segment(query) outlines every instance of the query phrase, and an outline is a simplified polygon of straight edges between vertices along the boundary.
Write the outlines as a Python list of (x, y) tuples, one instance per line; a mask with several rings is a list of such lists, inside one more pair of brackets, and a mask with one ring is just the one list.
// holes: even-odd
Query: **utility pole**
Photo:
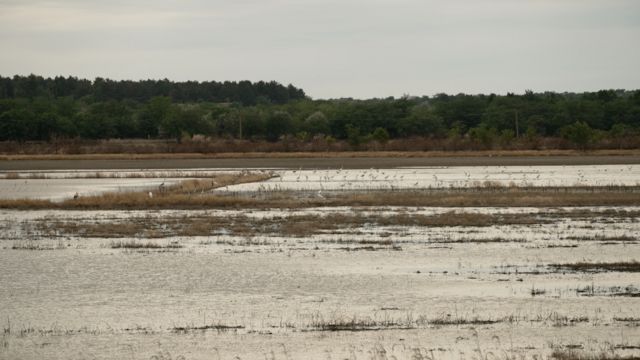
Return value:
[(516, 138), (519, 138), (519, 133), (518, 116), (518, 110), (514, 110), (515, 116), (515, 124), (516, 134)]
[(238, 116), (239, 120), (239, 139), (242, 140), (242, 116), (240, 115)]

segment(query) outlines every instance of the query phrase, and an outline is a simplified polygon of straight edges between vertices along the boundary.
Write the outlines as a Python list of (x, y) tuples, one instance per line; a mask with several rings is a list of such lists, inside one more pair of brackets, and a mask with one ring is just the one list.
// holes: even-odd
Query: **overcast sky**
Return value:
[(172, 80), (272, 80), (301, 87), (313, 98), (355, 97), (360, 98), (447, 93), (521, 93), (525, 90), (579, 91), (615, 88), (640, 89), (640, 1), (632, 0), (176, 0), (52, 0), (0, 0), (0, 75), (36, 73), (44, 76), (69, 75), (91, 78), (98, 76), (119, 79), (168, 78)]

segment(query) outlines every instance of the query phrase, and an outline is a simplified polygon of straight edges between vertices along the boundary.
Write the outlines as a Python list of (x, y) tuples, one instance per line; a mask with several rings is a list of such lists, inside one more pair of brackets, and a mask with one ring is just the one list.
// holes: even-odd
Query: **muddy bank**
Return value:
[(266, 168), (339, 169), (339, 168), (352, 169), (412, 167), (445, 166), (530, 166), (555, 165), (640, 164), (640, 155), (627, 155), (623, 156), (605, 155), (596, 155), (592, 156), (478, 156), (416, 157), (364, 157), (336, 158), (224, 158), (160, 159), (87, 159), (44, 160), (0, 160), (0, 171), (53, 170), (78, 169), (187, 169), (204, 168), (221, 169)]

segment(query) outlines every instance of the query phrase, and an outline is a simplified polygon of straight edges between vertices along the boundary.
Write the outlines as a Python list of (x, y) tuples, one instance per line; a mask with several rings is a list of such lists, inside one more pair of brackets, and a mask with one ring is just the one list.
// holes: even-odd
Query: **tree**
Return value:
[(280, 111), (275, 111), (267, 117), (266, 121), (265, 126), (266, 137), (268, 141), (276, 141), (282, 136), (290, 133), (293, 127), (291, 117), (288, 112)]
[(31, 139), (32, 134), (35, 129), (35, 113), (23, 108), (18, 108), (3, 112), (0, 116), (0, 140), (14, 140), (23, 141)]
[(390, 137), (388, 131), (383, 128), (379, 127), (374, 130), (375, 131), (371, 134), (371, 138), (376, 141), (382, 144), (384, 144), (388, 141)]
[(347, 124), (346, 128), (347, 138), (348, 143), (353, 146), (359, 146), (362, 141), (362, 137), (360, 132), (360, 128), (351, 124)]
[(590, 126), (584, 122), (579, 121), (565, 127), (561, 131), (563, 136), (581, 149), (584, 150), (588, 148), (594, 138), (595, 134), (594, 130)]
[(491, 148), (495, 141), (498, 136), (496, 128), (490, 127), (486, 124), (482, 123), (482, 124), (469, 130), (469, 136), (473, 139), (480, 142), (485, 148)]
[(322, 111), (317, 111), (305, 118), (303, 127), (308, 133), (316, 135), (321, 134), (325, 135), (330, 133), (329, 121)]
[(401, 136), (430, 136), (439, 137), (443, 136), (445, 128), (441, 117), (434, 112), (429, 106), (422, 104), (413, 107), (408, 116), (403, 118), (398, 121), (398, 131)]
[(142, 136), (149, 138), (158, 136), (160, 125), (165, 122), (170, 113), (172, 105), (172, 100), (168, 97), (153, 97), (147, 104), (139, 115), (138, 120), (140, 132)]

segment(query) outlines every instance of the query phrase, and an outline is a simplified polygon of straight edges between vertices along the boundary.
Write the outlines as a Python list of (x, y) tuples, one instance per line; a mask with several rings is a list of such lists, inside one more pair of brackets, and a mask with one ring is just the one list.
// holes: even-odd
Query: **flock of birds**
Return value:
[(353, 190), (383, 190), (461, 188), (493, 186), (540, 187), (571, 186), (601, 186), (640, 185), (640, 168), (632, 166), (554, 166), (532, 167), (484, 166), (478, 167), (407, 168), (401, 169), (378, 169), (374, 168), (358, 170), (333, 169), (321, 170), (305, 170), (301, 169), (282, 171), (279, 177), (268, 181), (255, 184), (246, 184), (231, 186), (226, 190), (253, 191), (308, 190), (318, 191), (318, 196), (322, 197), (322, 191)]
[[(640, 186), (640, 165), (609, 165), (607, 166), (543, 166), (539, 167), (497, 166), (383, 169), (374, 168), (357, 170), (351, 169), (303, 169), (271, 171), (278, 176), (264, 182), (242, 184), (221, 188), (222, 191), (259, 191), (304, 190), (317, 191), (317, 197), (325, 197), (323, 191), (356, 190), (438, 189), (443, 188), (457, 188), (487, 186), (538, 186), (542, 187), (565, 186)], [(46, 194), (49, 179), (3, 179), (0, 173), (0, 198), (11, 198), (20, 193), (28, 193), (34, 189)], [(157, 193), (166, 190), (164, 181), (147, 194), (152, 199)], [(77, 200), (85, 190), (75, 192), (72, 197)]]

